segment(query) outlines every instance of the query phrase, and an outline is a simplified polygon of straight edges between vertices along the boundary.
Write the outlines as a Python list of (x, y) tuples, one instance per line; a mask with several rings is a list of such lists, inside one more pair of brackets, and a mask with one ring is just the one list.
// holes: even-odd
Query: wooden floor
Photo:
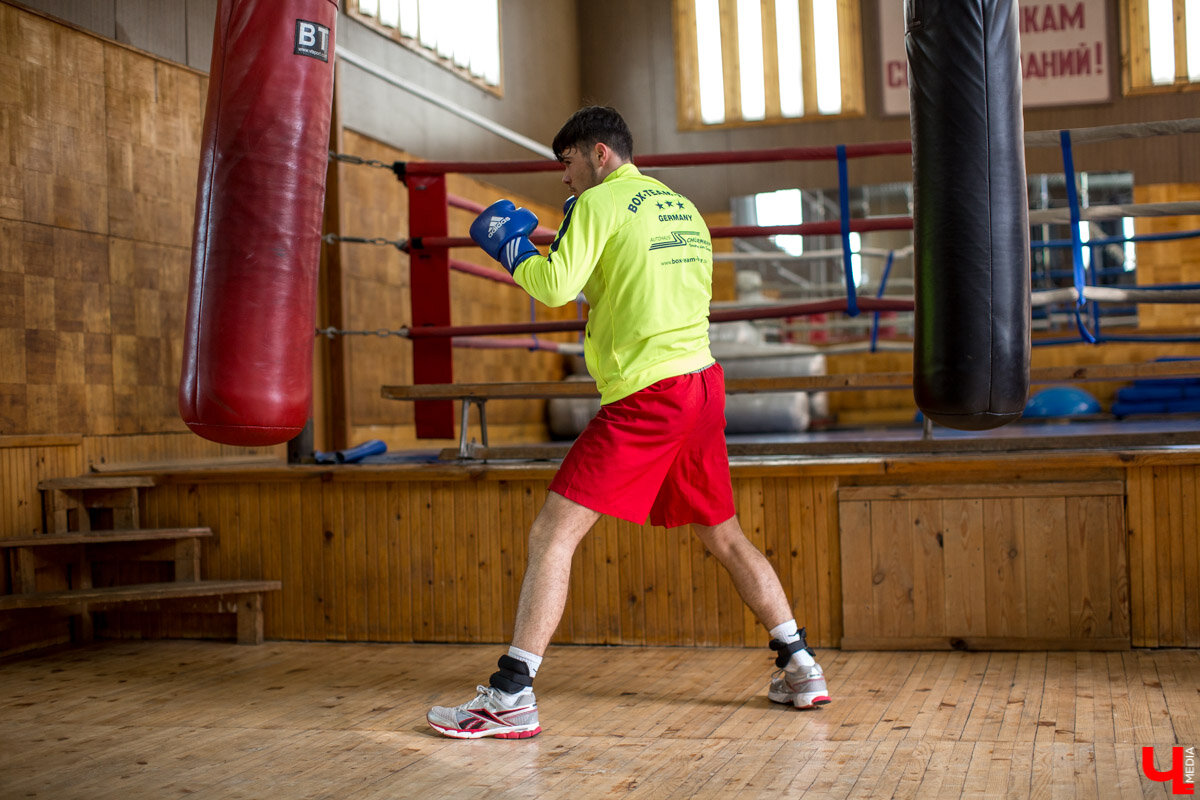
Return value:
[(817, 711), (801, 712), (765, 700), (769, 652), (740, 649), (553, 647), (537, 680), (543, 733), (530, 741), (456, 741), (438, 737), (423, 721), (428, 705), (462, 703), (493, 668), (497, 646), (269, 643), (255, 648), (208, 642), (111, 642), (0, 665), (0, 798), (273, 798), (576, 798), (989, 797), (1096, 798), (1170, 796), (1169, 787), (1141, 776), (1141, 748), (1154, 745), (1159, 769), (1168, 768), (1172, 745), (1200, 746), (1200, 652), (1179, 650), (1108, 653), (820, 652), (835, 702)]

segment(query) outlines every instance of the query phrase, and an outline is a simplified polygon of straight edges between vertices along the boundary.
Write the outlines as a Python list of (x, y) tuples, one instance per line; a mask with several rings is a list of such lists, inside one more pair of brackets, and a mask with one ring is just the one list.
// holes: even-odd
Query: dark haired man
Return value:
[(822, 669), (816, 663), (771, 564), (745, 536), (736, 518), (724, 431), (724, 378), (709, 349), (708, 318), (711, 296), (712, 248), (708, 229), (691, 201), (642, 173), (632, 164), (632, 137), (623, 118), (612, 108), (588, 107), (576, 112), (556, 135), (552, 147), (564, 170), (562, 181), (571, 189), (562, 223), (546, 257), (527, 238), (538, 224), (534, 214), (503, 199), (485, 210), (471, 226), (471, 236), (535, 298), (550, 306), (561, 306), (583, 292), (589, 306), (584, 358), (601, 394), (601, 410), (575, 442), (550, 485), (547, 500), (530, 530), (528, 563), (519, 600), (513, 642), (487, 686), (478, 686), (475, 699), (456, 707), (433, 707), (426, 717), (431, 726), (450, 737), (528, 738), (541, 732), (532, 683), (565, 606), (572, 555), (601, 514), (669, 527), (687, 524), (729, 572), (740, 595), (771, 635), (770, 647), (779, 653), (767, 697), (804, 709), (830, 701)]

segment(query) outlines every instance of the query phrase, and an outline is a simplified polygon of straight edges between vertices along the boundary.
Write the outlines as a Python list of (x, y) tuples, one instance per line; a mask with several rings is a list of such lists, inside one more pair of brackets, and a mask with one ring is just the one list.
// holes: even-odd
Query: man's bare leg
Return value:
[(693, 532), (728, 571), (740, 596), (768, 631), (795, 616), (777, 574), (765, 556), (745, 535), (736, 516), (715, 526), (692, 525)]
[(740, 596), (773, 637), (772, 648), (780, 652), (775, 665), (787, 668), (772, 676), (767, 695), (770, 700), (809, 710), (831, 702), (823, 672), (806, 648), (803, 633), (796, 628), (794, 616), (777, 574), (767, 558), (748, 540), (735, 517), (716, 526), (693, 525), (694, 532), (728, 571)]
[(530, 531), (528, 559), (519, 600), (512, 643), (517, 648), (540, 656), (544, 654), (559, 623), (565, 606), (573, 555), (579, 543), (595, 524), (600, 514), (554, 492), (550, 492)]

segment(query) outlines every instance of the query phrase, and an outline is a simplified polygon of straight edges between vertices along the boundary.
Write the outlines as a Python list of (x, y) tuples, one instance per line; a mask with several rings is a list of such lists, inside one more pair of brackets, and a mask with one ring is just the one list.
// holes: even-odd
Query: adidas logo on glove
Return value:
[(510, 217), (493, 216), (489, 222), (487, 234), (490, 239), (495, 236), (498, 229), (510, 221)]
[(515, 207), (511, 200), (498, 200), (481, 213), (470, 226), (470, 237), (511, 274), (520, 263), (538, 252), (528, 237), (537, 228), (538, 218), (527, 209)]

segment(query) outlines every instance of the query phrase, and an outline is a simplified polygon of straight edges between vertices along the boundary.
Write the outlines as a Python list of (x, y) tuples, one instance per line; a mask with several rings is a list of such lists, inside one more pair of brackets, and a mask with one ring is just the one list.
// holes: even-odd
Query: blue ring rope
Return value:
[[(876, 297), (881, 298), (883, 297), (893, 264), (894, 258), (894, 251), (889, 250), (885, 264), (878, 291)], [(877, 348), (879, 325), (881, 311), (876, 311), (873, 315), (872, 329), (870, 343), (870, 352), (876, 352)]]
[(1064, 175), (1068, 198), (1071, 232), (1071, 240), (1074, 274), (1074, 286), (1078, 295), (1075, 310), (1076, 325), (1082, 337), (1089, 343), (1098, 343), (1096, 337), (1088, 329), (1079, 310), (1087, 304), (1082, 295), (1085, 279), (1082, 252), (1082, 241), (1079, 231), (1080, 216), (1079, 202), (1070, 136), (1070, 130), (1060, 130), (1060, 140), (1064, 169)]
[(845, 278), (847, 290), (847, 316), (856, 317), (860, 312), (857, 304), (855, 284), (853, 279), (852, 264), (852, 253), (850, 243), (850, 214), (848, 184), (848, 162), (845, 144), (839, 144), (836, 149), (838, 162), (839, 190), (840, 222)]

